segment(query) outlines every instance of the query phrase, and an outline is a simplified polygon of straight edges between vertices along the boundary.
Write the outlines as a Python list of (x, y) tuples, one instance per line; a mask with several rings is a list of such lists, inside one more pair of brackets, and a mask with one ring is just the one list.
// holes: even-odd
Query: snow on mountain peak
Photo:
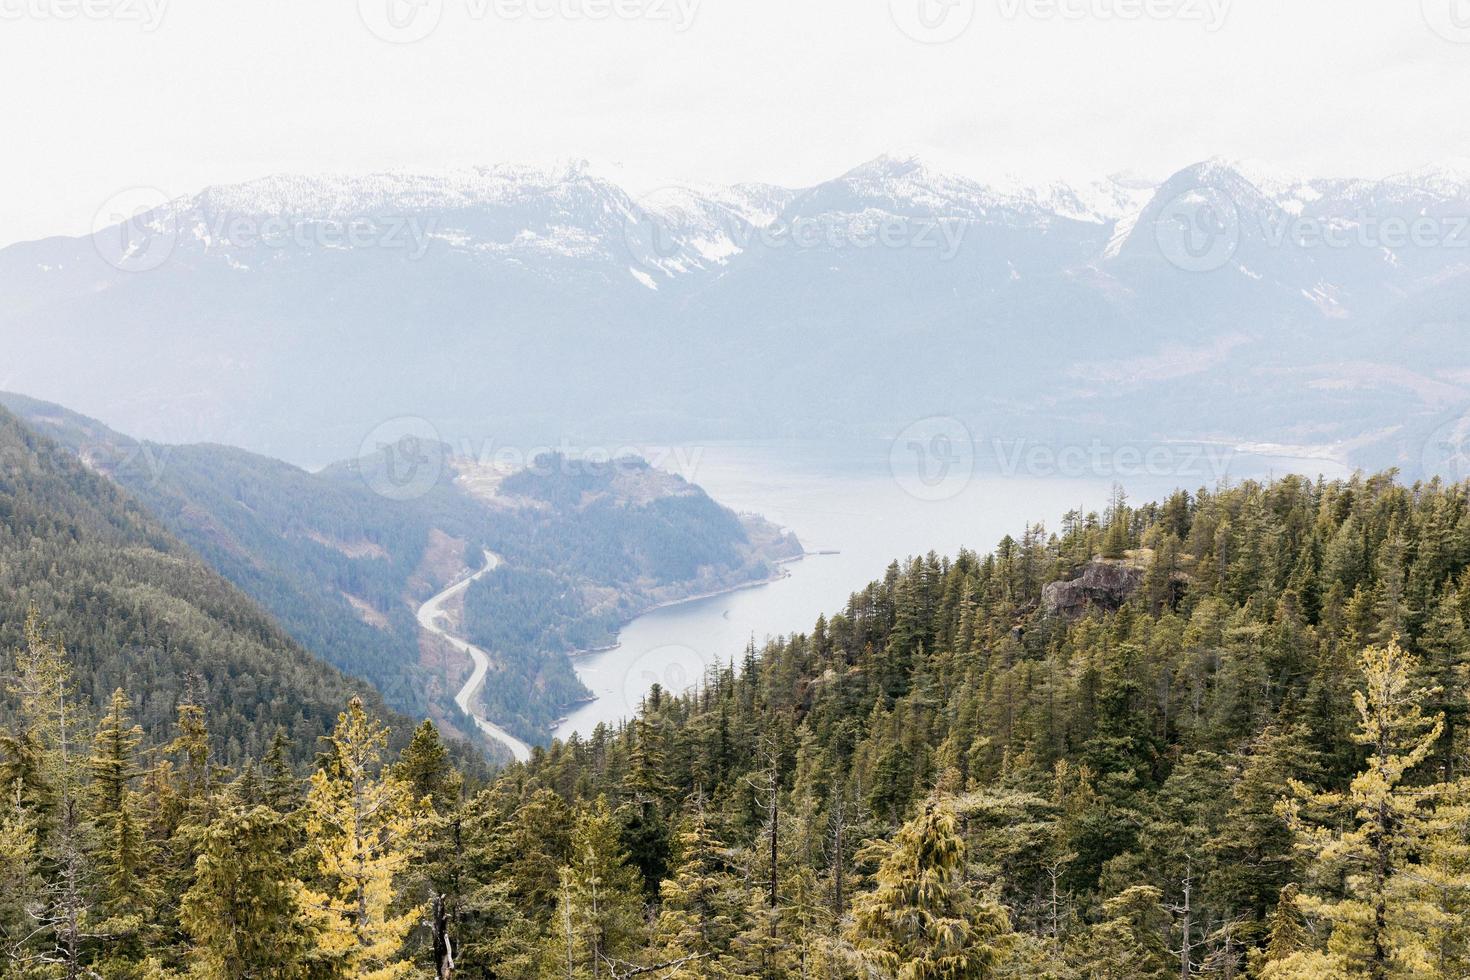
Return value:
[(330, 218), (457, 209), (504, 204), (532, 194), (555, 194), (570, 185), (595, 181), (585, 160), (574, 160), (541, 165), (505, 164), (460, 168), (436, 172), (389, 171), (364, 174), (280, 174), (238, 184), (210, 186), (188, 202), (210, 212)]
[(1464, 199), (1470, 196), (1470, 158), (1459, 157), (1446, 160), (1433, 165), (1418, 168), (1386, 178), (1384, 182), (1408, 186), (1428, 193), (1447, 198)]

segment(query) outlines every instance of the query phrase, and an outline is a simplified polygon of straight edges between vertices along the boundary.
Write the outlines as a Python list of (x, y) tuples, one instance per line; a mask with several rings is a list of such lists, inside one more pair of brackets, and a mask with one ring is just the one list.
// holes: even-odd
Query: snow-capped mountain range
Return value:
[(0, 249), (1, 329), (9, 351), (0, 386), (54, 399), (160, 439), (219, 439), (315, 463), (350, 453), (378, 420), (420, 414), (458, 434), (648, 438), (892, 433), (922, 415), (950, 414), (985, 432), (1054, 440), (1194, 438), (1228, 444), (1287, 444), (1366, 463), (1433, 468), (1423, 441), (1470, 405), (1465, 323), (1470, 295), (1470, 168), (1454, 163), (1379, 180), (1297, 177), (1255, 164), (1210, 159), (1156, 182), (1126, 175), (1078, 182), (969, 177), (919, 155), (882, 156), (814, 187), (650, 185), (631, 192), (612, 173), (584, 162), (356, 176), (280, 176), (207, 190), (117, 218), (91, 237), (49, 239)]

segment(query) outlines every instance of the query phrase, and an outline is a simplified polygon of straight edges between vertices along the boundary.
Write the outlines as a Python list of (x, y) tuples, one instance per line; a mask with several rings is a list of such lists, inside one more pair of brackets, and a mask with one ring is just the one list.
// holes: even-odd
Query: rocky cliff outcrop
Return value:
[(1144, 576), (1143, 569), (1121, 561), (1096, 559), (1086, 565), (1079, 576), (1071, 580), (1052, 582), (1043, 587), (1042, 610), (1046, 615), (1079, 616), (1094, 607), (1115, 611), (1141, 586)]

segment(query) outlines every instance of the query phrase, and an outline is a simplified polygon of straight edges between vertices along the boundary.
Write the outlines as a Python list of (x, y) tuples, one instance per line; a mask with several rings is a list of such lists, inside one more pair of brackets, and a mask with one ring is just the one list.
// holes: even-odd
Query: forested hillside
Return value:
[[(1105, 515), (1069, 514), (1055, 535), (1034, 527), (990, 553), (911, 559), (854, 595), (844, 610), (714, 673), (688, 697), (653, 690), (635, 723), (543, 751), (480, 791), (457, 777), (429, 724), (396, 759), (383, 756), (383, 735), (358, 704), (349, 707), (303, 788), (278, 758), (231, 773), (213, 770), (196, 747), (200, 716), (182, 713), (171, 762), (134, 759), (124, 694), (113, 696), (85, 765), (64, 747), (55, 696), (31, 696), (0, 778), (17, 790), (0, 804), (8, 881), (1, 918), (13, 975), (132, 975), (552, 978), (1083, 978), (1254, 977), (1271, 980), (1470, 977), (1470, 781), (1465, 764), (1470, 612), (1470, 486), (1402, 486), (1386, 475), (1332, 484), (1295, 479), (1187, 494), (1133, 508), (1119, 494)], [(66, 666), (36, 630), (16, 662), (22, 689), (64, 692)]]
[[(1068, 514), (1055, 536), (1036, 526), (989, 554), (910, 560), (854, 596), (845, 611), (765, 650), (741, 672), (724, 671), (693, 698), (652, 697), (637, 725), (552, 750), (509, 793), (499, 818), (514, 829), (542, 787), (584, 809), (605, 796), (619, 815), (623, 846), (649, 897), (664, 899), (651, 933), (629, 933), (618, 955), (646, 961), (658, 949), (708, 953), (705, 966), (757, 975), (845, 975), (851, 956), (895, 967), (915, 957), (931, 965), (900, 976), (1154, 977), (1192, 975), (1470, 977), (1470, 786), (1465, 780), (1466, 665), (1470, 663), (1470, 510), (1466, 486), (1401, 486), (1385, 475), (1327, 484), (1292, 478), (1129, 507), (1120, 496), (1104, 516)], [(669, 909), (703, 923), (713, 907), (680, 889), (739, 884), (714, 945), (706, 928), (679, 933)], [(958, 954), (964, 927), (992, 966), (934, 965)], [(774, 888), (773, 911), (750, 912), (751, 892)], [(956, 839), (939, 845), (952, 818)]]
[(430, 575), (413, 582), (436, 529), (458, 543), (437, 575), (448, 577), (460, 568), (466, 540), (485, 531), (485, 512), (446, 483), (427, 488), (423, 496), (407, 502), (386, 498), (357, 478), (323, 478), (277, 460), (219, 445), (172, 446), (137, 441), (66, 409), (16, 395), (5, 395), (3, 401), (35, 428), (53, 437), (131, 494), (220, 573), (267, 608), (296, 640), (339, 668), (372, 683), (394, 707), (422, 717), (436, 697), (450, 693), (434, 687), (435, 674), (420, 663), (420, 632), (410, 600), (429, 597), (442, 583)]
[[(2, 394), (0, 401), (123, 488), (217, 571), (268, 610), (297, 642), (345, 672), (369, 681), (392, 707), (415, 717), (430, 716), (472, 737), (452, 699), (469, 672), (468, 660), (424, 636), (414, 616), (418, 606), (468, 568), (477, 568), (487, 547), (505, 559), (503, 568), (472, 590), (466, 604), (466, 629), (472, 640), (497, 656), (497, 672), (482, 696), (489, 715), (530, 742), (545, 741), (548, 724), (585, 694), (565, 654), (580, 648), (607, 644), (623, 623), (658, 602), (768, 578), (777, 559), (801, 554), (800, 543), (755, 516), (737, 516), (685, 481), (631, 458), (597, 465), (549, 455), (510, 477), (485, 480), (473, 461), (455, 460), (446, 447), (434, 446), (433, 480), (408, 495), (383, 494), (382, 459), (354, 460), (313, 473), (267, 457), (219, 445), (165, 445), (135, 440), (82, 415), (19, 395)], [(482, 492), (471, 492), (460, 472), (479, 478)]]
[[(46, 619), (65, 646), (83, 699), (101, 704), (116, 687), (136, 692), (135, 714), (151, 746), (166, 740), (179, 703), (196, 703), (211, 715), (219, 760), (233, 765), (263, 752), (276, 730), (285, 729), (294, 758), (308, 759), (347, 697), (361, 696), (381, 711), (381, 701), (365, 684), (348, 679), (298, 646), (245, 596), (204, 564), (124, 493), (0, 407), (0, 647), (9, 653), (21, 645), (29, 610)], [(13, 725), (18, 702), (13, 693), (0, 696), (0, 719)]]
[(756, 515), (737, 515), (682, 478), (656, 470), (638, 458), (591, 463), (550, 454), (501, 482), (491, 547), (506, 560), (496, 571), (470, 586), (464, 601), (464, 630), (471, 641), (498, 654), (501, 670), (482, 696), (492, 715), (533, 741), (545, 741), (545, 730), (567, 704), (586, 693), (564, 655), (610, 644), (623, 624), (657, 604), (772, 578), (778, 561), (799, 556), (803, 550), (794, 535), (784, 533)]

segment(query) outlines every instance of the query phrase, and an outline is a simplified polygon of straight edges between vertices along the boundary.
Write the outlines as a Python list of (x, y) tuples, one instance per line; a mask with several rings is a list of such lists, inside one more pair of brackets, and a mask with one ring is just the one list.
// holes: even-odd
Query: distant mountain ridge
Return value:
[(356, 177), (273, 177), (180, 198), (92, 238), (52, 239), (0, 249), (1, 329), (11, 356), (0, 381), (60, 400), (162, 441), (223, 441), (309, 464), (347, 456), (383, 418), (411, 413), (433, 419), (447, 441), (766, 438), (792, 436), (886, 437), (926, 414), (953, 415), (981, 435), (1061, 442), (1178, 440), (1303, 447), (1361, 465), (1398, 465), (1414, 475), (1443, 463), (1431, 446), (1436, 430), (1457, 426), (1470, 406), (1470, 365), (1463, 342), (1470, 291), (1470, 171), (1447, 165), (1378, 180), (1297, 177), (1252, 164), (1205, 160), (1156, 183), (1125, 176), (1078, 184), (972, 179), (911, 155), (884, 156), (809, 188), (672, 186), (635, 195), (588, 163)]

